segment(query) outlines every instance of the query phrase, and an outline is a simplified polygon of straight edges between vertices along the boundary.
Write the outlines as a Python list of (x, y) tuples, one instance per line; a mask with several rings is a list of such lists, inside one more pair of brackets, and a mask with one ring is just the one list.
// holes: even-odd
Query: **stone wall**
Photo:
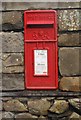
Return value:
[[(37, 2), (36, 3), (32, 2), (27, 3), (21, 2), (20, 3), (16, 2), (16, 3), (14, 3), (6, 2), (2, 3), (2, 11), (0, 13), (0, 17), (2, 14), (2, 19), (0, 19), (0, 27), (2, 27), (2, 29), (0, 29), (0, 38), (2, 38), (2, 41), (0, 41), (0, 45), (2, 42), (2, 55), (0, 52), (0, 58), (2, 61), (2, 68), (0, 68), (0, 72), (2, 77), (2, 80), (0, 76), (0, 78), (2, 81), (2, 88), (0, 86), (0, 92), (1, 90), (3, 91), (0, 104), (2, 104), (2, 106), (0, 109), (0, 115), (2, 114), (3, 119), (11, 118), (16, 120), (16, 119), (20, 118), (20, 119), (24, 118), (25, 119), (32, 118), (40, 120), (42, 119), (51, 120), (60, 120), (58, 119), (67, 120), (77, 118), (78, 120), (81, 116), (81, 64), (80, 62), (81, 60), (80, 54), (81, 56), (81, 18), (80, 20), (81, 15), (81, 11), (80, 2), (58, 2), (54, 3), (48, 2), (44, 3), (40, 2), (41, 3)], [(36, 91), (26, 90), (24, 84), (24, 35), (23, 16), (24, 10), (30, 10), (32, 9), (55, 9), (58, 13), (58, 67), (59, 79), (58, 77), (59, 86), (57, 90), (48, 90), (50, 91), (42, 90)], [(1, 51), (1, 46), (0, 49)]]

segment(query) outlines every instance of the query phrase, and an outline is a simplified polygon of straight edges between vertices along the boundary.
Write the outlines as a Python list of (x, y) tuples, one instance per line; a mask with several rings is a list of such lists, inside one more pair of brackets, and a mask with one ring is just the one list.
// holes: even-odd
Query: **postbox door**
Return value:
[[(26, 48), (25, 55), (25, 74), (26, 84), (26, 88), (31, 89), (56, 89), (58, 85), (57, 82), (58, 77), (57, 66), (57, 43), (45, 43), (45, 45), (44, 49), (42, 43), (39, 43), (39, 45), (37, 48), (37, 43), (29, 44), (31, 43), (25, 43), (25, 50)], [(41, 57), (43, 57), (42, 59), (41, 61)], [(43, 55), (40, 55), (41, 54)]]

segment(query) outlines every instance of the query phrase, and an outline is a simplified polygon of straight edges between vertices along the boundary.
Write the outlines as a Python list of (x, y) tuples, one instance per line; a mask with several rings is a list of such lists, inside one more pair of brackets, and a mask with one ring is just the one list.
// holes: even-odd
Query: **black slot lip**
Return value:
[(53, 28), (53, 24), (27, 24), (27, 27), (30, 28)]

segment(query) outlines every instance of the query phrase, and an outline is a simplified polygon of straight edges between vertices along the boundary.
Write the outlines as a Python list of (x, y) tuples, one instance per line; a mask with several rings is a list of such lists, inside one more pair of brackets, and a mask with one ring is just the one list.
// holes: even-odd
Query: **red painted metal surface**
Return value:
[(25, 59), (25, 87), (28, 89), (54, 89), (58, 88), (58, 56), (57, 35), (57, 14), (55, 10), (31, 10), (29, 11), (25, 11), (24, 14), (24, 47), (25, 55), (24, 53)]

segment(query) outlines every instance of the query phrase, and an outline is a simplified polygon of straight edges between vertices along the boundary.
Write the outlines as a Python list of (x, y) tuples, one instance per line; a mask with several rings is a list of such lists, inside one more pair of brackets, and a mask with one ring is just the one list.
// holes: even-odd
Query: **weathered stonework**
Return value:
[(5, 102), (3, 106), (4, 106), (4, 110), (7, 111), (16, 111), (17, 112), (18, 111), (23, 112), (24, 111), (28, 111), (27, 108), (27, 106), (22, 104), (20, 101), (16, 100), (11, 100), (6, 102)]
[(3, 120), (5, 119), (9, 119), (14, 120), (14, 114), (10, 112), (2, 112), (2, 116)]
[(81, 116), (78, 114), (74, 112), (73, 112), (69, 119), (70, 120), (74, 119), (79, 120), (81, 119)]
[(81, 92), (81, 77), (63, 77), (60, 81), (59, 88), (64, 91), (72, 91), (77, 92), (75, 91), (80, 92)]
[(8, 90), (24, 90), (25, 89), (24, 84), (24, 75), (22, 74), (2, 74), (2, 89), (7, 91)]
[(68, 103), (64, 100), (56, 100), (53, 105), (49, 110), (49, 111), (59, 114), (63, 113), (69, 109), (69, 107)]
[(0, 100), (0, 111), (2, 111), (3, 107), (2, 109), (3, 104), (2, 106), (2, 100)]
[(52, 9), (54, 9), (58, 8), (56, 9), (61, 8), (80, 8), (80, 3), (78, 2), (58, 2), (60, 1), (54, 2), (38, 2), (40, 1), (36, 2), (31, 2), (33, 1), (29, 2), (13, 2), (15, 3), (9, 2), (10, 3), (6, 2), (7, 3), (3, 4), (2, 8), (3, 6), (3, 10), (21, 10), (34, 9), (42, 9), (40, 8), (45, 9), (50, 9), (48, 8)]
[(36, 115), (47, 115), (48, 113), (48, 111), (47, 111), (50, 107), (51, 106), (50, 102), (45, 99), (41, 100), (37, 100), (33, 101), (28, 101), (29, 112)]
[(74, 99), (70, 99), (68, 100), (70, 104), (80, 112), (81, 112), (81, 98), (72, 98)]
[[(24, 37), (22, 33), (23, 32), (1, 32), (0, 35), (1, 38), (2, 36), (2, 52), (18, 52), (16, 53), (20, 52), (23, 52), (24, 50)], [(1, 42), (1, 41), (0, 40), (0, 42)]]
[(23, 63), (24, 65), (23, 60), (23, 54), (21, 53), (3, 53), (2, 58), (2, 63), (3, 67), (2, 72), (5, 73), (21, 73), (25, 70), (24, 69)]
[(81, 75), (80, 63), (80, 59), (79, 56), (81, 52), (81, 48), (79, 47), (72, 47), (74, 48), (68, 47), (69, 48), (63, 47), (65, 48), (60, 48), (59, 53), (59, 66), (60, 74), (63, 76), (70, 76)]
[[(0, 11), (4, 10), (5, 6), (2, 6), (2, 2), (0, 2)], [(0, 17), (1, 17), (1, 16), (0, 15)]]
[(77, 32), (79, 33), (74, 33), (70, 32), (72, 33), (59, 34), (58, 41), (58, 45), (61, 46), (81, 46), (81, 33)]
[(9, 101), (7, 100), (12, 100), (12, 97), (3, 97), (0, 99), (4, 102)]
[[(1, 75), (2, 71), (2, 65), (1, 54), (0, 55), (0, 79), (3, 77)], [(0, 80), (0, 85), (1, 85), (2, 82)], [(0, 86), (0, 87), (1, 87), (2, 86)]]
[[(6, 54), (8, 53), (3, 53), (2, 57), (3, 63), (3, 65), (8, 67), (9, 66), (14, 66), (23, 65), (23, 54), (21, 53), (10, 53)], [(5, 62), (4, 63), (4, 61), (5, 61)]]
[[(34, 98), (29, 98), (24, 100), (26, 101), (23, 101), (23, 98), (21, 102), (15, 97), (14, 99), (12, 98), (13, 99), (8, 98), (10, 99), (9, 101), (7, 97), (6, 100), (8, 101), (3, 101), (3, 108), (7, 111), (12, 111), (10, 112), (4, 112), (3, 110), (3, 116), (4, 114), (3, 118), (14, 118), (14, 120), (20, 119), (18, 120), (26, 119), (30, 119), (43, 120), (41, 119), (47, 120), (51, 119), (55, 120), (53, 119), (57, 120), (55, 119), (60, 120), (58, 119), (65, 120), (71, 120), (69, 119), (74, 118), (81, 117), (80, 113), (78, 113), (74, 112), (74, 108), (71, 109), (71, 104), (79, 110), (78, 108), (80, 108), (80, 104), (78, 104), (80, 99), (76, 98), (77, 99), (68, 99), (68, 98), (66, 99), (62, 98), (58, 100), (55, 98), (54, 100), (50, 101), (50, 104), (51, 106), (47, 108), (48, 114), (43, 115), (39, 114), (39, 116), (36, 112), (36, 114), (32, 112), (31, 114), (30, 111), (30, 107), (27, 103), (31, 101), (32, 106), (33, 108), (32, 110), (38, 111), (38, 109), (39, 107), (39, 111), (41, 111), (45, 113), (44, 109), (45, 111), (45, 109), (43, 108), (48, 106), (47, 101), (48, 101), (47, 98), (43, 97), (45, 98), (38, 98), (40, 99)], [(38, 105), (38, 103), (40, 100), (40, 104)], [(44, 99), (44, 103), (43, 101)], [(37, 108), (37, 104), (38, 106)]]
[[(6, 31), (11, 30), (15, 30), (15, 31), (23, 28), (23, 16), (22, 12), (13, 11), (11, 12), (3, 12), (2, 15), (2, 30)], [(0, 24), (0, 26), (1, 26), (1, 25)]]
[(17, 114), (15, 117), (15, 120), (19, 120), (18, 119), (20, 120), (25, 119), (33, 119), (37, 120), (38, 117), (34, 115), (32, 115), (29, 113), (19, 113), (21, 114)]
[(81, 10), (80, 10), (74, 9), (76, 10), (59, 10), (58, 12), (58, 16), (59, 30), (61, 31), (63, 30), (68, 31), (66, 30), (70, 31), (77, 30), (81, 30), (80, 25), (81, 23), (79, 17), (81, 13)]
[(43, 116), (41, 116), (37, 119), (39, 120), (43, 120), (41, 119), (46, 120), (47, 120), (47, 118)]

